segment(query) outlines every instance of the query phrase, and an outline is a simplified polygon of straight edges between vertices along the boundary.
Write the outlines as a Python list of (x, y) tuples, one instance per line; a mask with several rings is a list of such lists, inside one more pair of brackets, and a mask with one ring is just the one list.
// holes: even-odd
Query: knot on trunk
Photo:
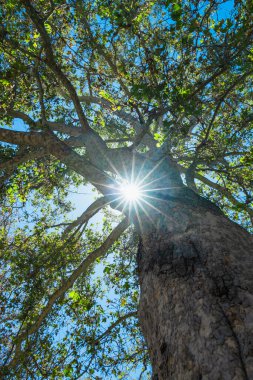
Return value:
[(190, 239), (189, 241), (169, 242), (166, 244), (159, 244), (156, 249), (155, 254), (152, 248), (145, 249), (142, 242), (140, 240), (137, 257), (138, 266), (138, 270), (140, 274), (146, 272), (152, 271), (158, 275), (168, 275), (177, 277), (181, 277), (188, 276), (194, 273), (196, 265), (200, 263), (200, 257), (199, 253), (197, 249)]
[(235, 284), (234, 277), (232, 273), (227, 271), (223, 266), (222, 269), (218, 268), (214, 269), (210, 275), (210, 277), (212, 280), (213, 287), (212, 285), (211, 293), (215, 296), (219, 298), (222, 298), (233, 299), (236, 295), (238, 287), (238, 284)]

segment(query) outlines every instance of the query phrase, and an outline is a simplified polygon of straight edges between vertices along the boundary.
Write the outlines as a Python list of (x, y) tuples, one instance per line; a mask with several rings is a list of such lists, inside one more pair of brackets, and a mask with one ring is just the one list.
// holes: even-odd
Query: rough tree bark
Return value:
[(180, 190), (176, 196), (163, 195), (153, 203), (153, 208), (149, 210), (149, 218), (143, 213), (139, 219), (143, 222), (139, 225), (140, 239), (138, 254), (138, 270), (141, 292), (139, 311), (140, 322), (148, 347), (153, 369), (153, 379), (194, 380), (201, 379), (212, 380), (225, 379), (230, 380), (253, 379), (253, 249), (252, 238), (245, 230), (225, 217), (219, 209), (190, 190), (186, 188)]

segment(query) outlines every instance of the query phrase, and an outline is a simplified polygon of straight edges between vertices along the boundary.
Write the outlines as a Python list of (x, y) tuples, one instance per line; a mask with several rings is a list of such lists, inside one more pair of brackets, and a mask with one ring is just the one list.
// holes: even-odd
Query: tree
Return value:
[[(252, 199), (252, 68), (253, 54), (252, 1), (181, 1), (37, 0), (6, 0), (1, 9), (1, 125), (0, 130), (2, 227), (1, 231), (2, 289), (1, 297), (2, 377), (8, 379), (127, 378), (149, 376), (148, 351), (154, 379), (249, 379), (253, 377), (253, 256), (251, 235), (253, 218)], [(79, 217), (74, 221), (68, 216), (70, 206), (67, 195), (82, 184), (91, 184), (101, 195), (83, 212), (80, 204)], [(137, 186), (139, 201), (127, 201), (120, 189), (130, 185)], [(105, 214), (102, 230), (96, 230), (88, 222), (102, 208)]]

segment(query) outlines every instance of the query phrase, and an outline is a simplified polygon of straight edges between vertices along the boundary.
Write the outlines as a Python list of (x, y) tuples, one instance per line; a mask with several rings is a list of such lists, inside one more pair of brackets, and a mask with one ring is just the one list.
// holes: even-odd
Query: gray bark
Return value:
[(153, 380), (173, 379), (178, 380), (216, 380), (220, 379), (225, 380), (253, 379), (253, 246), (251, 236), (238, 225), (227, 219), (217, 207), (199, 197), (190, 190), (182, 189), (177, 196), (171, 197), (163, 195), (163, 199), (157, 199), (146, 215), (141, 215), (142, 224), (138, 226), (141, 235), (138, 253), (138, 270), (141, 292), (139, 310), (139, 316), (142, 330), (146, 340), (153, 368)]

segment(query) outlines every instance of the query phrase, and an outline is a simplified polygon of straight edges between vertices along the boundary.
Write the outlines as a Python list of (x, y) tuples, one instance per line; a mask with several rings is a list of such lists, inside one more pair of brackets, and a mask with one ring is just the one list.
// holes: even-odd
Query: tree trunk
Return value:
[(140, 238), (138, 257), (138, 269), (141, 292), (139, 310), (140, 323), (148, 346), (153, 372), (153, 380), (224, 379), (253, 379), (253, 247), (251, 237), (243, 228), (227, 219), (218, 208), (186, 188), (178, 197), (160, 199), (141, 215), (142, 222), (139, 226)]

